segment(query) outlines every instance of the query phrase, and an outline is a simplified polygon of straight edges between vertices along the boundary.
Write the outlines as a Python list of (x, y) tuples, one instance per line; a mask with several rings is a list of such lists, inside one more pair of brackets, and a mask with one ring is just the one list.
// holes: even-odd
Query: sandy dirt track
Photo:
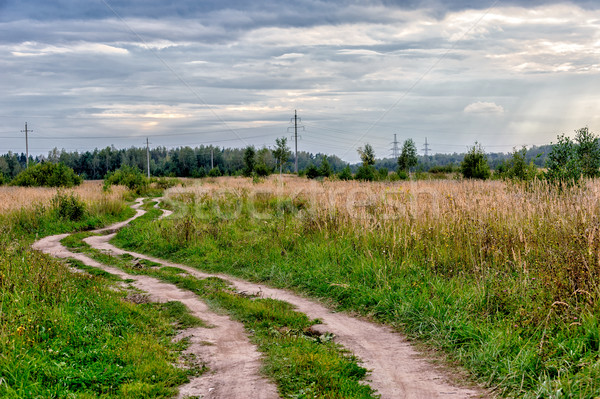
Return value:
[[(182, 290), (171, 284), (165, 283), (151, 277), (128, 274), (118, 269), (104, 265), (82, 254), (69, 252), (60, 242), (68, 233), (44, 238), (34, 243), (33, 248), (59, 258), (73, 258), (79, 260), (87, 265), (100, 268), (125, 279), (136, 280), (131, 284), (136, 288), (150, 294), (149, 300), (158, 302), (179, 301), (188, 307), (192, 313), (207, 323), (212, 328), (196, 328), (185, 330), (179, 338), (189, 337), (191, 344), (185, 352), (194, 354), (208, 366), (209, 371), (199, 377), (191, 379), (189, 383), (180, 388), (179, 398), (193, 397), (210, 398), (243, 398), (272, 399), (279, 398), (275, 385), (259, 374), (261, 355), (250, 342), (241, 324), (231, 320), (226, 316), (216, 314), (210, 311), (207, 305), (191, 292)], [(113, 231), (127, 223), (121, 222), (118, 227), (112, 226), (98, 231), (104, 232)], [(138, 210), (136, 217), (145, 212)]]
[[(90, 237), (84, 240), (93, 247), (116, 255), (125, 254), (186, 270), (189, 274), (201, 278), (215, 276), (231, 282), (237, 290), (249, 293), (258, 293), (262, 296), (282, 300), (292, 304), (300, 311), (312, 318), (318, 318), (324, 322), (314, 328), (320, 331), (332, 333), (336, 336), (335, 340), (356, 355), (371, 372), (369, 383), (384, 399), (409, 398), (427, 399), (432, 398), (481, 398), (491, 396), (482, 390), (455, 386), (448, 381), (447, 374), (437, 369), (415, 351), (402, 335), (395, 332), (388, 327), (373, 323), (341, 313), (333, 312), (321, 304), (284, 290), (267, 287), (224, 275), (207, 274), (191, 267), (166, 261), (150, 256), (116, 248), (108, 242), (114, 234)], [(55, 239), (51, 237), (38, 241), (34, 246), (56, 256), (65, 256), (65, 248), (59, 248), (59, 241), (66, 235), (60, 235)], [(264, 398), (277, 396), (263, 396), (254, 393), (242, 396), (226, 394), (222, 396), (213, 390), (207, 398)], [(155, 295), (154, 287), (138, 287)], [(239, 384), (246, 379), (239, 374), (234, 383)], [(114, 225), (103, 232), (115, 231)], [(82, 255), (69, 253), (69, 257), (79, 257)], [(208, 320), (204, 312), (199, 317)], [(139, 279), (139, 276), (130, 276), (126, 278)], [(104, 268), (111, 272), (115, 269)], [(216, 370), (214, 366), (210, 365), (211, 369)]]

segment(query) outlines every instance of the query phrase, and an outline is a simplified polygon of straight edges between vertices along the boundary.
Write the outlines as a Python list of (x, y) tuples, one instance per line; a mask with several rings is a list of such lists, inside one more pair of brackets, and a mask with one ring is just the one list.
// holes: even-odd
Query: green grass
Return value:
[[(226, 273), (254, 281), (291, 289), (329, 300), (339, 309), (359, 312), (391, 325), (433, 347), (443, 349), (451, 361), (469, 370), (474, 379), (485, 384), (502, 396), (532, 398), (556, 398), (565, 397), (594, 398), (600, 395), (600, 308), (582, 292), (568, 298), (555, 298), (548, 278), (532, 273), (524, 273), (502, 264), (485, 263), (485, 269), (474, 272), (462, 265), (452, 252), (467, 253), (469, 248), (449, 248), (441, 238), (426, 239), (433, 234), (423, 231), (423, 241), (407, 245), (404, 250), (394, 249), (384, 232), (349, 232), (341, 227), (323, 230), (315, 228), (309, 214), (303, 218), (284, 216), (273, 206), (271, 218), (263, 219), (250, 218), (243, 208), (238, 219), (225, 219), (209, 213), (210, 205), (199, 204), (191, 212), (183, 206), (173, 218), (157, 221), (150, 215), (140, 218), (118, 233), (114, 243), (122, 247), (198, 267), (205, 271)], [(219, 209), (235, 208), (235, 204), (220, 204)], [(438, 253), (439, 262), (432, 262), (433, 253)], [(204, 217), (197, 217), (199, 208)]]
[(137, 304), (129, 302), (127, 291), (115, 288), (113, 282), (121, 281), (118, 277), (71, 262), (73, 266), (85, 269), (87, 274), (70, 272), (66, 264), (31, 249), (30, 244), (36, 236), (98, 227), (130, 216), (133, 212), (123, 205), (114, 212), (91, 214), (87, 212), (81, 220), (73, 221), (58, 217), (52, 209), (39, 207), (30, 212), (22, 211), (0, 216), (0, 328), (0, 398), (64, 398), (68, 397), (89, 398), (168, 398), (176, 394), (178, 386), (188, 381), (188, 376), (202, 372), (202, 368), (192, 364), (186, 369), (174, 366), (187, 343), (171, 341), (178, 329), (199, 323), (175, 304)]
[(275, 381), (282, 396), (288, 398), (375, 398), (373, 390), (362, 382), (367, 374), (367, 370), (359, 365), (356, 358), (332, 341), (330, 334), (318, 334), (311, 327), (320, 321), (310, 319), (305, 315), (294, 310), (290, 304), (276, 300), (250, 297), (234, 292), (227, 282), (217, 278), (199, 279), (191, 276), (181, 269), (174, 267), (139, 267), (135, 259), (128, 255), (112, 257), (69, 239), (72, 249), (84, 252), (96, 260), (111, 266), (118, 267), (129, 273), (150, 275), (191, 291), (203, 298), (212, 306), (228, 313), (235, 319), (243, 323), (247, 331), (251, 332), (251, 339), (265, 355), (263, 369), (266, 375)]

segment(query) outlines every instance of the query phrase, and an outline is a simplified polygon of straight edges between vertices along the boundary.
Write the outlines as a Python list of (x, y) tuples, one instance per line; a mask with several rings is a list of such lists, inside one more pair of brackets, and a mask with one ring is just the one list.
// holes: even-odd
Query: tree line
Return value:
[[(266, 147), (227, 148), (214, 146), (182, 147), (173, 148), (157, 147), (149, 150), (150, 160), (150, 172), (151, 176), (194, 177), (229, 175), (257, 175), (261, 176), (273, 173), (293, 172), (296, 160), (288, 147), (286, 138), (278, 138), (273, 149)], [(415, 143), (411, 138), (404, 142), (400, 158), (376, 158), (372, 146), (366, 144), (358, 150), (363, 162), (356, 164), (349, 164), (336, 156), (320, 153), (314, 154), (304, 151), (299, 152), (297, 161), (300, 174), (312, 178), (323, 176), (328, 177), (336, 174), (343, 179), (357, 178), (364, 180), (378, 180), (395, 171), (397, 178), (404, 179), (411, 173), (420, 172), (446, 173), (459, 171), (463, 162), (473, 156), (473, 148), (469, 148), (466, 153), (436, 154), (427, 157), (418, 155)], [(85, 179), (102, 180), (107, 174), (125, 166), (133, 167), (145, 172), (147, 167), (146, 148), (133, 147), (121, 149), (112, 146), (83, 152), (54, 149), (45, 156), (29, 157), (30, 165), (41, 163), (63, 164)], [(0, 156), (0, 183), (12, 180), (26, 167), (27, 159), (25, 155), (9, 152)], [(545, 167), (554, 146), (548, 145), (519, 151), (518, 156), (522, 162), (535, 167)], [(484, 153), (480, 146), (475, 153), (483, 153), (487, 168), (503, 173), (515, 159), (515, 153)]]

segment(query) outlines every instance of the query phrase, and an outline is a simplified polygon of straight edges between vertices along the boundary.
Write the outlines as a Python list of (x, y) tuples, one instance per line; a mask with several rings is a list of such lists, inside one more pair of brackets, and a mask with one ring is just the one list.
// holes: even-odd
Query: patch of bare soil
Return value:
[[(321, 319), (324, 323), (314, 327), (322, 332), (327, 331), (336, 335), (335, 341), (345, 347), (362, 360), (364, 366), (372, 371), (369, 384), (385, 399), (408, 398), (420, 399), (443, 398), (479, 398), (493, 396), (483, 390), (461, 387), (451, 383), (448, 377), (450, 371), (439, 369), (413, 348), (405, 337), (388, 327), (373, 323), (342, 313), (333, 312), (321, 304), (281, 289), (272, 288), (252, 283), (224, 275), (207, 274), (187, 266), (166, 261), (150, 256), (116, 248), (108, 242), (114, 235), (88, 237), (85, 241), (93, 247), (117, 254), (129, 254), (135, 257), (183, 269), (192, 275), (201, 278), (215, 276), (229, 281), (241, 292), (253, 293), (291, 303), (301, 312), (305, 313), (308, 317)], [(233, 398), (240, 398), (244, 396), (222, 396)], [(251, 398), (257, 396), (245, 396)]]

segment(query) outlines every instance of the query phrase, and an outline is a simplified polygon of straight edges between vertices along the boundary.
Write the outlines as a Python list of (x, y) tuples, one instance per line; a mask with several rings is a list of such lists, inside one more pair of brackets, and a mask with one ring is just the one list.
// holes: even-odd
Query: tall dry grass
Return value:
[(273, 210), (288, 203), (299, 210), (294, 228), (301, 234), (319, 233), (327, 237), (343, 236), (352, 237), (367, 251), (385, 253), (391, 261), (427, 263), (431, 270), (444, 275), (468, 274), (483, 280), (491, 278), (502, 280), (503, 276), (520, 276), (524, 289), (531, 289), (533, 283), (541, 285), (547, 302), (564, 302), (575, 308), (597, 303), (600, 293), (600, 181), (589, 181), (585, 187), (567, 192), (559, 192), (542, 183), (527, 187), (521, 187), (498, 181), (430, 181), (379, 183), (332, 181), (319, 182), (290, 176), (275, 176), (258, 183), (242, 178), (221, 178), (205, 180), (197, 184), (169, 189), (166, 197), (189, 203), (210, 204), (213, 214), (230, 220), (241, 216), (247, 211), (256, 219), (274, 218)]
[(105, 201), (111, 202), (121, 200), (127, 189), (122, 186), (113, 186), (109, 192), (102, 191), (103, 186), (101, 181), (85, 181), (79, 186), (68, 189), (63, 189), (40, 187), (20, 187), (0, 186), (0, 214), (4, 214), (19, 210), (30, 210), (35, 208), (40, 205), (49, 204), (51, 199), (56, 195), (59, 190), (67, 194), (73, 193), (84, 201), (88, 205), (96, 204)]

